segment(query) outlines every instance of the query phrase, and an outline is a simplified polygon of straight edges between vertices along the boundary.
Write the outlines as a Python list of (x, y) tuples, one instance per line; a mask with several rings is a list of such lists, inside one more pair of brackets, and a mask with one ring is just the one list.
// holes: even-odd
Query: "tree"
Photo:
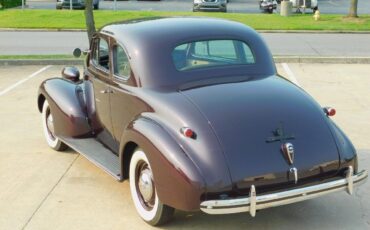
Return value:
[(358, 4), (358, 0), (351, 0), (350, 4), (350, 8), (349, 12), (348, 17), (358, 17), (357, 12)]
[(85, 17), (86, 25), (88, 36), (89, 42), (90, 42), (93, 36), (93, 35), (96, 31), (94, 18), (93, 11), (93, 0), (85, 0)]

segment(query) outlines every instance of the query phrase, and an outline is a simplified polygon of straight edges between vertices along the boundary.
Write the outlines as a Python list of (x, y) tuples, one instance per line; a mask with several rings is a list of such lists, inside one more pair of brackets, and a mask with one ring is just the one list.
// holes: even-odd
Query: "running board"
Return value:
[(116, 179), (116, 180), (120, 181), (122, 180), (121, 175), (121, 169), (120, 164), (119, 157), (117, 156), (110, 150), (104, 146), (94, 138), (85, 138), (81, 139), (71, 138), (60, 138), (63, 142), (71, 148), (79, 153), (96, 165), (101, 168)]

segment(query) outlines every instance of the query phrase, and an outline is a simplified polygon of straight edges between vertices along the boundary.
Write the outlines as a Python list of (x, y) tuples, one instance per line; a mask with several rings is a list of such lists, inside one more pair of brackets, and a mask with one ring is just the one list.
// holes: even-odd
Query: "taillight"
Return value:
[(194, 139), (196, 135), (195, 134), (195, 133), (192, 129), (187, 127), (182, 127), (180, 131), (185, 137), (192, 138)]
[(326, 115), (329, 116), (334, 116), (336, 114), (336, 110), (334, 108), (330, 107), (324, 107), (323, 109)]

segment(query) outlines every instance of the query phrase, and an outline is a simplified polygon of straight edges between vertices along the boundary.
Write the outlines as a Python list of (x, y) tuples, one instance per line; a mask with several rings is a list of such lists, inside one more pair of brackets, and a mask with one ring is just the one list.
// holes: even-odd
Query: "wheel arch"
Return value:
[(42, 112), (42, 108), (45, 101), (46, 100), (45, 96), (41, 93), (40, 93), (37, 100), (38, 108), (38, 109), (40, 113)]
[(179, 145), (164, 128), (154, 121), (147, 118), (141, 117), (132, 122), (124, 132), (121, 141), (120, 153), (121, 171), (123, 180), (129, 177), (128, 176), (130, 161), (135, 149), (139, 148), (143, 150), (147, 157), (151, 166), (156, 187), (159, 199), (165, 204), (180, 210), (189, 211), (199, 210), (201, 196), (205, 191), (205, 183), (202, 176), (193, 162), (189, 158)]
[(125, 145), (123, 149), (121, 160), (122, 170), (121, 168), (122, 174), (122, 179), (128, 179), (129, 177), (129, 167), (131, 160), (131, 158), (136, 149), (140, 146), (139, 145), (133, 141), (128, 141)]

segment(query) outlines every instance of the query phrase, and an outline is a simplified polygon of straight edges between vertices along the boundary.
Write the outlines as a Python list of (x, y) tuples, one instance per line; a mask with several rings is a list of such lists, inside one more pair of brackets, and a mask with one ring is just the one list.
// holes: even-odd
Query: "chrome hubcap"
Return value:
[(53, 118), (51, 114), (49, 113), (46, 119), (46, 122), (48, 130), (51, 136), (54, 137), (54, 127)]
[(138, 184), (139, 190), (141, 194), (144, 201), (147, 202), (151, 201), (154, 193), (154, 188), (152, 178), (152, 174), (150, 170), (149, 169), (145, 169), (140, 172), (140, 174)]

